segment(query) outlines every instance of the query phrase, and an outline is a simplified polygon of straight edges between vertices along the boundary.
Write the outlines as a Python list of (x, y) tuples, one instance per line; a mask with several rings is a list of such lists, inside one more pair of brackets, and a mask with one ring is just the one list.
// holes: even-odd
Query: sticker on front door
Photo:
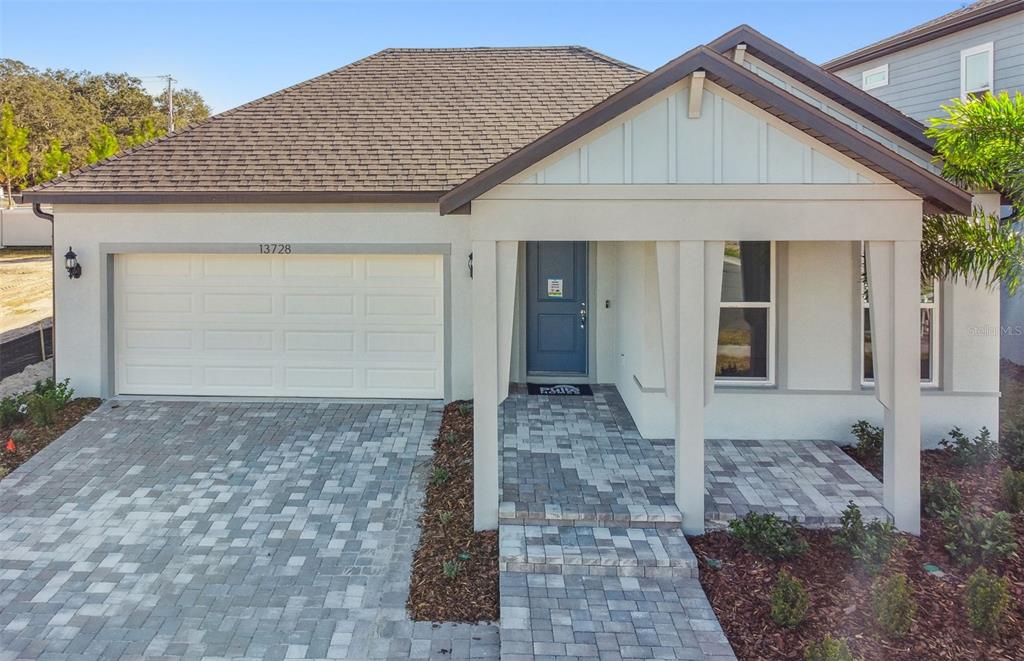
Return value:
[(547, 279), (547, 296), (550, 298), (563, 298), (563, 279)]

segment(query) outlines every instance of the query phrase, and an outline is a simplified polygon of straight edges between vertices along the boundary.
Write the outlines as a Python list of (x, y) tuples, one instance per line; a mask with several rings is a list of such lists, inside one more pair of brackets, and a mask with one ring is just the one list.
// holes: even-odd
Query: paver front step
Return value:
[(505, 571), (545, 572), (549, 573), (690, 578), (698, 576), (696, 558), (680, 528), (638, 528), (567, 525), (536, 525), (516, 523), (508, 523), (499, 525), (499, 570)]
[(606, 526), (619, 527), (680, 529), (682, 522), (682, 512), (674, 505), (563, 505), (555, 503), (532, 504), (528, 506), (510, 501), (502, 501), (499, 506), (499, 522), (535, 525), (584, 526)]

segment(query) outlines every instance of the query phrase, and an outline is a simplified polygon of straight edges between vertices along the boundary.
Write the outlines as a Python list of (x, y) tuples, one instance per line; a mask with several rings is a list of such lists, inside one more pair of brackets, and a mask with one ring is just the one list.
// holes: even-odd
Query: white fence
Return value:
[(11, 209), (0, 209), (0, 247), (52, 246), (51, 226), (49, 221), (36, 216), (30, 207), (16, 207)]

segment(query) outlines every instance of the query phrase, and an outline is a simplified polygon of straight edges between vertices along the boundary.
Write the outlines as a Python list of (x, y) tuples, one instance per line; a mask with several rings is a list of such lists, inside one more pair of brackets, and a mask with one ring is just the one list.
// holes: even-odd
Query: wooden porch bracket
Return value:
[(701, 116), (704, 82), (706, 75), (704, 71), (694, 71), (691, 75), (691, 82), (689, 90), (688, 118), (692, 119), (697, 119)]

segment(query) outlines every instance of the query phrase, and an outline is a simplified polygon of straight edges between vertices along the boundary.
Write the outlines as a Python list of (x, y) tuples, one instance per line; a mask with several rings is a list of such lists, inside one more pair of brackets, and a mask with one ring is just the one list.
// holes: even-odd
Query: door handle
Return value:
[(579, 311), (580, 325), (581, 329), (585, 327), (587, 317), (587, 313), (586, 302), (582, 303)]

